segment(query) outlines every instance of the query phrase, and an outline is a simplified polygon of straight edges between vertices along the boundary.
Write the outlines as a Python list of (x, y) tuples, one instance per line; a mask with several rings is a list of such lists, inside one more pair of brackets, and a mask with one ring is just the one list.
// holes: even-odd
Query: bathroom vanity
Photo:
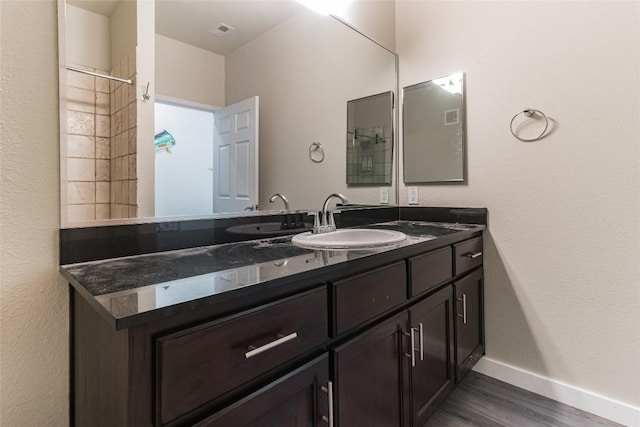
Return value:
[(484, 352), (482, 225), (443, 224), (414, 221), (394, 221), (366, 226), (405, 232), (409, 238), (397, 245), (369, 250), (337, 251), (331, 250), (313, 251), (293, 246), (288, 236), (61, 266), (61, 271), (71, 284), (72, 421), (75, 426), (264, 426), (421, 426)]

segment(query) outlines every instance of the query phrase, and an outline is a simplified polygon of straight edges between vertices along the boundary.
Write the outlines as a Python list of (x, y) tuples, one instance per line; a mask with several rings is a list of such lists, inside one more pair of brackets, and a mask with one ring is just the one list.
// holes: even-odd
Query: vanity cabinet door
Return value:
[(256, 427), (311, 427), (327, 425), (332, 408), (329, 407), (329, 388), (333, 386), (329, 381), (329, 372), (328, 355), (326, 354), (295, 370), (213, 415), (196, 424), (195, 427), (231, 427), (235, 426)]
[(408, 324), (407, 311), (402, 313), (367, 331), (336, 349), (335, 354), (336, 417), (337, 425), (341, 427), (366, 426), (383, 426), (387, 427), (408, 426), (408, 360), (404, 355), (409, 352), (408, 340), (403, 334)]
[(483, 269), (478, 269), (469, 275), (454, 283), (456, 302), (456, 381), (459, 382), (474, 365), (484, 352), (483, 283)]
[(412, 418), (414, 427), (423, 426), (426, 420), (455, 387), (454, 372), (454, 359), (453, 292), (450, 284), (433, 295), (411, 307), (409, 311), (411, 330), (413, 335), (414, 347), (413, 355), (415, 363), (411, 370)]

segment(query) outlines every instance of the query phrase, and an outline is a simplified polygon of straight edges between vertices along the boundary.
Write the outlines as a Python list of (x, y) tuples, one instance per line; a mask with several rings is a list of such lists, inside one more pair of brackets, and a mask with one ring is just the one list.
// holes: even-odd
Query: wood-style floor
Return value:
[(619, 426), (621, 425), (566, 405), (475, 372), (470, 372), (428, 421), (425, 427), (492, 427), (496, 426), (515, 427), (543, 426), (566, 427)]

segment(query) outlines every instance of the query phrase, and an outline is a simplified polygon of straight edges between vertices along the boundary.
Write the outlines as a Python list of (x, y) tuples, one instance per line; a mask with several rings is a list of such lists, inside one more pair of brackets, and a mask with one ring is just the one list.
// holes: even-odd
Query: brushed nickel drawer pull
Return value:
[(464, 256), (473, 259), (477, 258), (483, 255), (482, 251), (474, 253), (472, 253), (470, 252), (463, 255)]
[(328, 381), (327, 386), (328, 387), (322, 386), (321, 389), (323, 392), (327, 393), (328, 405), (328, 417), (323, 415), (321, 418), (329, 427), (333, 427), (333, 421), (334, 417), (333, 410), (333, 385), (332, 381)]
[(276, 336), (278, 339), (262, 346), (256, 348), (255, 346), (249, 345), (248, 348), (249, 351), (245, 353), (245, 358), (248, 359), (261, 353), (294, 339), (298, 336), (296, 332), (287, 335), (277, 334)]
[(457, 300), (462, 302), (463, 304), (463, 313), (462, 315), (458, 314), (457, 316), (463, 318), (463, 324), (466, 324), (467, 322), (467, 309), (466, 298), (466, 294), (462, 293), (462, 298), (457, 298)]
[(419, 338), (420, 356), (420, 360), (424, 362), (424, 335), (423, 324), (419, 322), (419, 331), (420, 335)]

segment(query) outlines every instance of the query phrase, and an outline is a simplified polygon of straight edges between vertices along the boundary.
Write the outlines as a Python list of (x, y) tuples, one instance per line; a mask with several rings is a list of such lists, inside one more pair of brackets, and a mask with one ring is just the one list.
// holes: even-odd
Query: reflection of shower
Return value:
[(387, 142), (385, 138), (383, 133), (381, 134), (378, 128), (373, 128), (367, 129), (355, 128), (354, 131), (354, 136), (353, 138), (354, 146), (358, 139), (359, 138), (364, 139), (368, 141), (372, 141), (376, 144), (381, 143), (385, 143)]
[(355, 160), (361, 173), (371, 174), (374, 170), (375, 158), (375, 152), (380, 151), (375, 148), (375, 144), (386, 143), (386, 139), (384, 136), (384, 128), (370, 128), (366, 129), (362, 128), (355, 128), (353, 132), (353, 146), (356, 156)]
[(380, 94), (354, 100), (348, 101), (347, 106), (347, 185), (366, 185), (391, 184), (391, 172), (393, 143), (393, 117), (392, 113), (393, 95), (390, 91)]

